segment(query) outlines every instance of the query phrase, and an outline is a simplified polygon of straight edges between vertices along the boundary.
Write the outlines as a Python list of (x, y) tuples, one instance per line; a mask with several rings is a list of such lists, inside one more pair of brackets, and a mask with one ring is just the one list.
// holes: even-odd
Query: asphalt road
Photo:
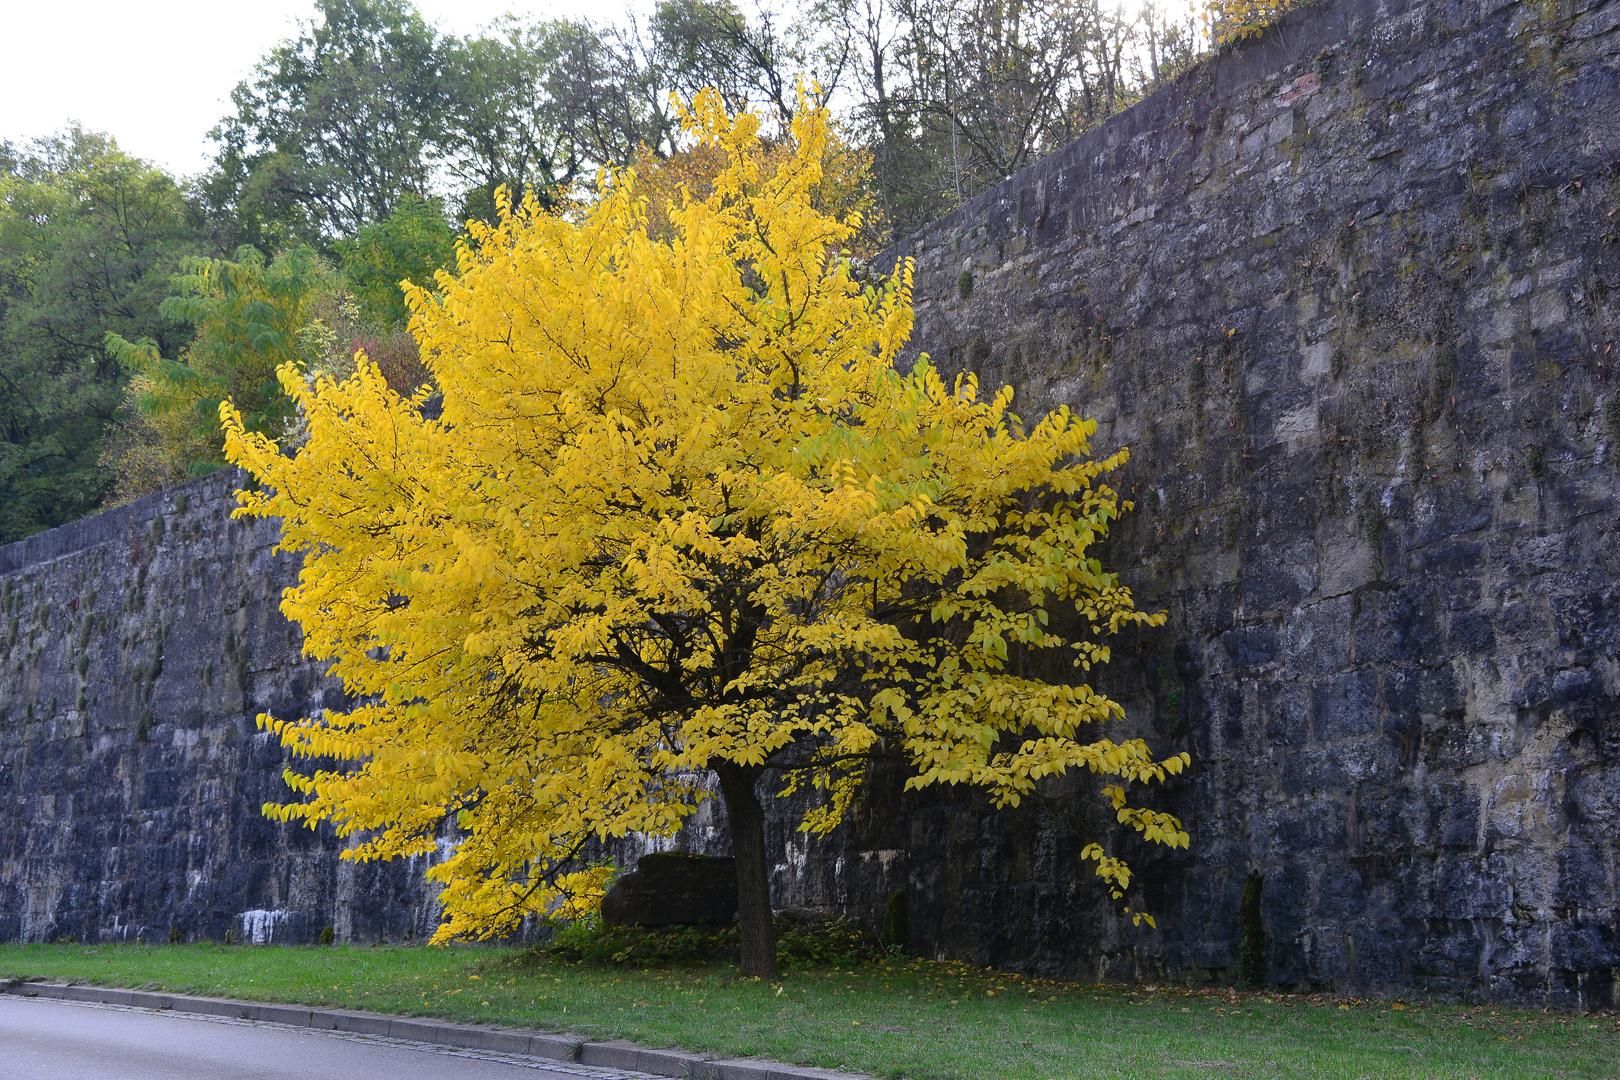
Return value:
[(260, 1022), (0, 995), (0, 1080), (372, 1080), (540, 1080), (548, 1075), (596, 1080), (629, 1080), (642, 1074), (366, 1036), (313, 1030)]

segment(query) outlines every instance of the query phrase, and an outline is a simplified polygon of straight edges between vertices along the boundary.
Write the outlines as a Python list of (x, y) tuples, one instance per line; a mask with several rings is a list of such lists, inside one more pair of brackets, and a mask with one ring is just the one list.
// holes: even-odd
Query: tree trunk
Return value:
[(738, 892), (739, 930), (742, 975), (773, 978), (777, 975), (776, 947), (764, 837), (764, 814), (754, 789), (762, 770), (727, 763), (715, 766), (726, 807), (735, 860)]

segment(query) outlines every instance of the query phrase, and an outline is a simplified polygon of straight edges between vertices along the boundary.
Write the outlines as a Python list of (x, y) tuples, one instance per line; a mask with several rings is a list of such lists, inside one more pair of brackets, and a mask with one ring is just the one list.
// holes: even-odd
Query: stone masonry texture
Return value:
[(340, 863), (341, 842), (329, 835), (275, 823), (260, 814), (262, 804), (292, 797), (280, 777), (288, 759), (273, 735), (256, 729), (257, 714), (307, 715), (346, 703), (341, 686), (301, 653), (300, 634), (278, 611), (281, 591), (296, 580), (297, 563), (272, 551), (278, 532), (269, 523), (230, 520), (242, 474), (229, 469), (193, 484), (0, 548), (0, 940), (167, 941), (171, 928), (187, 941), (206, 939), (290, 943), (314, 941), (328, 925), (339, 940), (401, 940), (430, 934), (438, 919), (434, 888), (423, 889), (421, 865)]
[[(1597, 1008), (1615, 1003), (1620, 948), (1620, 537), (1614, 512), (1620, 473), (1620, 244), (1620, 0), (1335, 1), (1302, 9), (929, 227), (875, 262), (916, 259), (917, 345), (948, 375), (971, 370), (988, 391), (1010, 383), (1025, 418), (1064, 404), (1099, 421), (1094, 448), (1133, 453), (1115, 483), (1136, 505), (1105, 549), (1146, 608), (1170, 613), (1166, 627), (1120, 637), (1101, 682), (1129, 711), (1114, 729), (1193, 756), (1191, 771), (1145, 797), (1185, 820), (1191, 851), (1149, 849), (1118, 833), (1091, 777), (1066, 777), (1015, 810), (996, 811), (960, 790), (902, 794), (899, 774), (877, 773), (845, 826), (823, 840), (796, 833), (793, 805), (773, 810), (776, 903), (833, 909), (875, 928), (889, 896), (906, 894), (910, 950), (1068, 978), (1230, 984), (1239, 968), (1243, 883), (1259, 871), (1266, 981), (1280, 988)], [(274, 609), (292, 573), (263, 524), (227, 523), (229, 479), (214, 479), (0, 550), (5, 623), (0, 624), (0, 938), (277, 930), (291, 941), (329, 924), (356, 939), (425, 934), (437, 916), (416, 866), (339, 867), (338, 840), (265, 822), (257, 804), (282, 797), (280, 749), (252, 726), (257, 711), (304, 712), (341, 700)], [(1127, 902), (1159, 923), (1133, 927), (1078, 855), (1097, 839), (1141, 871)], [(728, 854), (723, 816), (706, 803), (676, 846)]]
[[(1191, 773), (1150, 797), (1188, 825), (1191, 851), (1171, 853), (1122, 840), (1089, 777), (1050, 787), (1036, 804), (1001, 814), (950, 792), (901, 797), (896, 776), (878, 784), (832, 842), (810, 842), (778, 818), (780, 902), (830, 906), (875, 926), (887, 895), (906, 891), (913, 951), (1084, 979), (1230, 984), (1239, 969), (1243, 884), (1260, 871), (1267, 982), (1285, 988), (1595, 1007), (1615, 1002), (1620, 898), (1620, 520), (1620, 386), (1613, 349), (1620, 311), (1620, 3), (1348, 2), (1297, 10), (1263, 38), (1222, 55), (875, 260), (916, 259), (916, 343), (947, 376), (971, 370), (988, 391), (1010, 384), (1025, 418), (1065, 405), (1098, 421), (1095, 450), (1132, 449), (1116, 484), (1137, 505), (1106, 549), (1146, 609), (1168, 611), (1168, 626), (1121, 640), (1100, 682), (1128, 708), (1126, 731), (1193, 758)], [(1125, 854), (1144, 876), (1129, 905), (1156, 914), (1157, 931), (1121, 918), (1078, 853), (1093, 839)], [(692, 847), (724, 846), (700, 821)]]

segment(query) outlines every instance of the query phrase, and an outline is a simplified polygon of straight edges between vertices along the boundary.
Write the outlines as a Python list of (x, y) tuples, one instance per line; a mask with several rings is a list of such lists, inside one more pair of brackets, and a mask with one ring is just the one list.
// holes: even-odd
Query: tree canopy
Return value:
[(431, 286), (437, 272), (454, 264), (455, 235), (437, 203), (409, 196), (384, 220), (361, 227), (354, 235), (337, 242), (343, 276), (357, 298), (366, 317), (378, 328), (403, 328), (409, 317), (401, 282), (407, 280)]
[[(408, 196), (442, 195), (459, 216), (494, 221), (493, 191), (503, 183), (518, 197), (531, 188), (545, 204), (600, 169), (681, 150), (670, 100), (713, 88), (731, 110), (760, 109), (772, 138), (785, 136), (797, 107), (796, 85), (809, 88), (814, 105), (840, 101), (846, 141), (874, 158), (871, 180), (890, 228), (902, 236), (1049, 152), (1193, 62), (1200, 38), (1185, 0), (1151, 0), (1132, 12), (1094, 0), (817, 0), (777, 9), (725, 0), (660, 0), (644, 23), (505, 17), (471, 35), (443, 36), (426, 24), (409, 0), (318, 0), (316, 16), (263, 59), (233, 95), (235, 110), (213, 133), (220, 150), (198, 190), (224, 249), (248, 241), (268, 251), (296, 239), (321, 248), (387, 216)], [(1224, 7), (1273, 10), (1288, 0), (1230, 0)]]
[(430, 194), (430, 146), (442, 128), (444, 111), (438, 37), (408, 0), (316, 0), (320, 18), (304, 25), (299, 36), (276, 47), (232, 94), (236, 113), (224, 119), (215, 134), (221, 146), (213, 195), (239, 216), (238, 240), (271, 249), (294, 240), (312, 242), (344, 236), (389, 216), (406, 196)]
[(453, 258), (453, 235), (435, 205), (408, 197), (388, 218), (337, 244), (342, 261), (335, 267), (306, 245), (294, 245), (268, 261), (255, 247), (242, 246), (233, 259), (188, 257), (172, 280), (173, 293), (158, 308), (165, 317), (197, 328), (191, 342), (167, 357), (153, 337), (130, 340), (108, 331), (107, 348), (131, 374), (127, 401), (102, 463), (114, 476), (113, 498), (126, 500), (222, 466), (223, 433), (217, 420), (220, 402), (230, 399), (250, 429), (280, 437), (296, 429), (294, 404), (279, 384), (277, 371), (288, 364), (312, 378), (317, 372), (343, 378), (354, 371), (356, 351), (366, 350), (395, 390), (407, 394), (427, 381), (414, 342), (403, 330), (408, 317), (400, 284), (407, 279), (428, 282)]
[(159, 170), (122, 152), (108, 137), (73, 128), (61, 136), (18, 150), (0, 143), (0, 544), (76, 519), (99, 508), (112, 480), (99, 463), (103, 437), (123, 398), (126, 373), (103, 343), (107, 332), (146, 337), (170, 349), (182, 345), (190, 328), (159, 313), (180, 260), (197, 249), (198, 240), (179, 185)]
[(219, 467), (223, 441), (216, 422), (221, 401), (232, 400), (252, 430), (277, 432), (291, 414), (291, 403), (277, 383), (277, 369), (289, 364), (304, 368), (299, 332), (308, 323), (325, 269), (312, 249), (298, 246), (269, 262), (253, 247), (242, 247), (235, 260), (188, 258), (175, 280), (178, 292), (162, 302), (163, 313), (198, 327), (197, 337), (173, 358), (163, 357), (156, 342), (148, 337), (132, 342), (115, 333), (108, 334), (108, 348), (140, 377), (138, 403), (144, 413), (177, 417), (185, 448), (196, 456), (184, 465), (189, 475), (200, 475)]
[[(1156, 624), (1093, 551), (1125, 505), (1104, 480), (1128, 455), (1089, 456), (1094, 424), (1061, 409), (1029, 425), (1010, 412), (1011, 389), (981, 397), (971, 376), (947, 382), (922, 358), (904, 373), (894, 367), (912, 326), (909, 265), (882, 282), (863, 282), (842, 252), (859, 222), (822, 212), (815, 196), (829, 135), (826, 112), (799, 101), (788, 155), (771, 164), (754, 115), (728, 116), (716, 94), (702, 94), (684, 120), (693, 139), (725, 155), (708, 195), (675, 195), (656, 230), (635, 171), (617, 173), (588, 208), (564, 215), (503, 198), (496, 224), (477, 224), (437, 293), (408, 288), (421, 353), (443, 395), (442, 415), (394, 392), (368, 362), (343, 381), (282, 366), (281, 383), (301, 411), (308, 437), (292, 454), (225, 404), (226, 455), (260, 480), (237, 513), (282, 519), (283, 548), (302, 553), (303, 569), (282, 610), (304, 628), (307, 653), (329, 659), (358, 704), (314, 718), (260, 716), (296, 755), (340, 763), (286, 776), (301, 801), (266, 808), (278, 817), (365, 835), (344, 857), (370, 859), (431, 852), (446, 816), (461, 830), (454, 853), (434, 867), (447, 917), (436, 938), (497, 936), (595, 880), (576, 860), (591, 837), (674, 833), (717, 778), (737, 855), (744, 972), (775, 970), (760, 794), (819, 792), (803, 829), (835, 828), (876, 757), (905, 762), (909, 787), (967, 783), (1015, 806), (1047, 777), (1078, 769), (1100, 774), (1120, 823), (1159, 843), (1185, 846), (1181, 823), (1130, 798), (1132, 787), (1181, 771), (1186, 755), (1158, 759), (1141, 739), (1096, 737), (1095, 725), (1123, 718), (1123, 708), (1084, 681), (1120, 627)], [(1130, 883), (1130, 869), (1095, 843), (1084, 852), (1117, 898)]]

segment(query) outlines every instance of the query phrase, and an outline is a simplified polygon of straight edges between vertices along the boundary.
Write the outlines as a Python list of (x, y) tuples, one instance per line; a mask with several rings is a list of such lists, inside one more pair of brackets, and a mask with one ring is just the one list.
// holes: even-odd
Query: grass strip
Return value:
[(262, 947), (203, 944), (164, 946), (0, 945), (0, 975), (346, 1008), (561, 1031), (725, 1055), (753, 1056), (918, 1080), (1049, 1080), (1074, 1077), (1185, 1078), (1229, 1077), (1466, 1080), (1584, 1077), (1611, 1079), (1620, 1074), (1620, 1017), (1170, 988), (1076, 985), (940, 962), (901, 958), (787, 974), (775, 981), (740, 980), (733, 966), (719, 963), (675, 968), (600, 966), (510, 949), (397, 947)]

